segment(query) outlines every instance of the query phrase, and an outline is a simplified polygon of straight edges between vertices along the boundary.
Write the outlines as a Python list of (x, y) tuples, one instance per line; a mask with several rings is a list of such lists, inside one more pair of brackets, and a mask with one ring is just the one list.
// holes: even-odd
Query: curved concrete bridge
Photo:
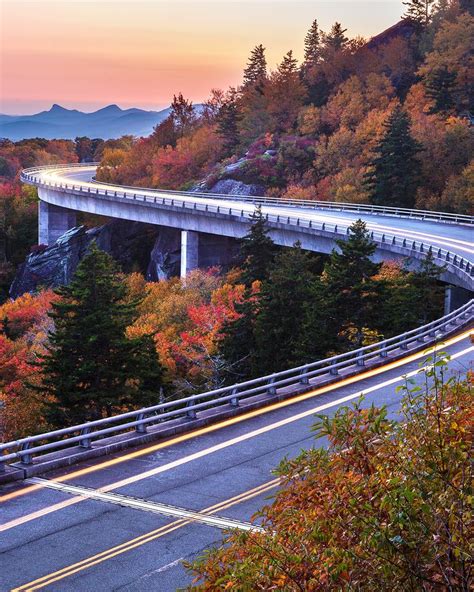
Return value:
[(446, 268), (443, 278), (446, 282), (469, 290), (473, 290), (474, 245), (472, 238), (474, 218), (467, 216), (349, 204), (336, 204), (317, 202), (179, 192), (117, 186), (93, 181), (96, 165), (57, 165), (22, 171), (22, 181), (37, 185), (40, 199), (39, 214), (39, 243), (51, 245), (65, 232), (76, 225), (75, 212), (79, 211), (174, 228), (181, 231), (181, 276), (199, 265), (201, 237), (212, 235), (214, 239), (214, 258), (209, 264), (219, 264), (219, 241), (245, 236), (248, 230), (250, 216), (259, 202), (267, 218), (271, 236), (277, 245), (290, 246), (299, 240), (304, 249), (328, 254), (334, 247), (334, 239), (346, 237), (350, 225), (359, 217), (365, 221), (377, 246), (375, 258), (379, 260), (411, 258), (414, 264), (425, 257), (430, 247), (436, 260)]
[[(389, 418), (397, 418), (402, 391), (395, 389), (409, 378), (423, 389), (426, 380), (419, 367), (440, 347), (451, 356), (448, 371), (466, 373), (474, 353), (469, 328), (474, 308), (473, 300), (443, 318), (390, 339), (337, 356), (253, 380), (171, 402), (0, 445), (0, 590), (99, 591), (172, 591), (190, 584), (191, 578), (184, 570), (181, 561), (194, 559), (204, 549), (221, 542), (221, 529), (259, 529), (258, 522), (250, 525), (248, 520), (280, 486), (272, 471), (284, 456), (295, 457), (302, 449), (325, 444), (314, 440), (310, 430), (316, 413), (330, 415), (364, 395), (363, 407), (386, 405)], [(272, 236), (280, 244), (290, 244), (298, 238), (306, 248), (327, 252), (355, 218), (363, 218), (374, 233), (380, 259), (408, 255), (419, 261), (430, 247), (436, 259), (447, 264), (447, 278), (459, 286), (472, 289), (472, 218), (369, 207), (293, 202), (274, 204), (275, 200), (187, 194), (108, 186), (92, 182), (94, 167), (55, 167), (23, 173), (23, 180), (39, 186), (42, 241), (49, 241), (75, 223), (74, 211), (91, 211), (116, 217), (173, 226), (183, 231), (184, 256), (198, 250), (202, 233), (220, 233), (224, 236), (242, 236), (248, 229), (248, 217), (259, 200), (269, 220)], [(2, 461), (9, 464), (2, 473)]]

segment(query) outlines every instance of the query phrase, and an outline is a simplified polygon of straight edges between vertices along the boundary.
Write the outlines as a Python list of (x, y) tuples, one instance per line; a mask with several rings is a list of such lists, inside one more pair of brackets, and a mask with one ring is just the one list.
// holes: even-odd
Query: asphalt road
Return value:
[[(474, 260), (474, 253), (473, 230), (472, 226), (417, 219), (412, 219), (361, 212), (339, 211), (281, 206), (262, 206), (262, 212), (270, 214), (304, 218), (309, 220), (340, 225), (345, 228), (361, 217), (366, 223), (369, 229), (376, 232), (392, 234), (411, 240), (424, 241), (428, 244), (448, 250), (470, 260)], [(63, 170), (59, 169), (41, 172), (41, 176), (48, 181), (80, 184), (100, 191), (113, 189), (108, 185), (93, 181), (92, 178), (95, 173), (95, 166), (85, 170)], [(192, 201), (201, 200), (210, 205), (216, 205), (243, 210), (250, 213), (254, 211), (254, 204), (222, 198), (217, 199), (197, 197), (191, 194), (187, 197), (182, 197), (183, 201)], [(169, 194), (163, 193), (158, 190), (139, 189), (140, 194), (164, 196), (169, 198)], [(177, 194), (177, 200), (182, 198)], [(116, 188), (120, 192), (120, 185)]]
[[(428, 355), (424, 352), (338, 383), (217, 424), (152, 445), (42, 476), (56, 487), (75, 486), (71, 491), (51, 489), (44, 483), (12, 485), (0, 487), (0, 591), (40, 590), (85, 592), (136, 591), (173, 591), (189, 583), (191, 578), (182, 565), (183, 560), (192, 560), (205, 549), (220, 543), (223, 533), (219, 527), (154, 513), (157, 503), (235, 520), (244, 525), (278, 488), (272, 471), (284, 456), (294, 456), (303, 448), (326, 445), (323, 439), (315, 441), (310, 431), (317, 412), (333, 414), (337, 408), (358, 398), (361, 391), (366, 393), (365, 405), (386, 404), (392, 417), (398, 414), (400, 395), (394, 392), (407, 373), (414, 373), (415, 380), (422, 381), (417, 371)], [(450, 338), (442, 349), (451, 353), (450, 372), (465, 373), (474, 360), (473, 348), (466, 331), (462, 335)], [(87, 496), (99, 490), (107, 491), (113, 501), (118, 494), (125, 496), (122, 507), (111, 501), (97, 501)]]

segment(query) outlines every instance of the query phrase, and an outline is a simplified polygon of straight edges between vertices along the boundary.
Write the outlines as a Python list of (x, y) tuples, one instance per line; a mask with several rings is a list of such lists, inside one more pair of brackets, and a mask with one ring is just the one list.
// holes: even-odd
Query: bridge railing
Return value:
[(145, 434), (150, 426), (167, 422), (198, 418), (201, 413), (211, 409), (239, 407), (245, 401), (257, 396), (275, 397), (280, 389), (297, 386), (301, 389), (311, 388), (312, 380), (333, 377), (336, 381), (338, 375), (348, 376), (364, 366), (368, 366), (419, 346), (423, 343), (427, 345), (437, 342), (470, 321), (474, 312), (474, 299), (459, 309), (437, 320), (397, 336), (352, 351), (269, 375), (183, 398), (54, 431), (0, 444), (0, 470), (4, 470), (4, 464), (19, 461), (26, 465), (32, 464), (34, 456), (49, 452), (78, 446), (85, 449), (92, 448), (92, 442), (111, 436), (133, 431), (139, 434)]
[[(158, 191), (154, 192), (132, 192), (125, 188), (117, 189), (109, 189), (80, 184), (59, 183), (39, 177), (38, 169), (33, 169), (32, 173), (28, 173), (28, 182), (42, 187), (56, 189), (77, 194), (103, 196), (107, 198), (132, 200), (145, 203), (151, 206), (185, 209), (197, 212), (213, 213), (248, 220), (253, 212), (253, 208), (241, 208), (224, 204), (218, 205), (195, 199), (194, 194), (188, 194), (187, 198), (181, 194), (171, 195), (167, 192)], [(389, 251), (396, 249), (405, 256), (419, 259), (430, 252), (438, 265), (444, 266), (465, 278), (467, 287), (472, 285), (474, 276), (474, 267), (468, 259), (443, 248), (432, 246), (425, 241), (410, 239), (386, 232), (376, 231), (371, 231), (370, 235), (379, 248)], [(335, 238), (344, 239), (350, 232), (348, 224), (329, 223), (311, 219), (302, 214), (298, 216), (291, 216), (286, 214), (266, 214), (266, 219), (271, 224), (296, 226), (300, 232), (315, 232)], [(42, 170), (51, 168), (46, 166)]]
[[(158, 189), (154, 190), (131, 186), (120, 186), (122, 190), (117, 193), (113, 190), (105, 191), (104, 195), (115, 195), (127, 198), (129, 194), (150, 196), (154, 194), (184, 198), (184, 194), (188, 197), (221, 200), (265, 205), (282, 206), (298, 208), (319, 209), (337, 211), (362, 212), (388, 216), (393, 216), (474, 225), (474, 216), (426, 210), (380, 206), (368, 204), (356, 204), (315, 200), (305, 200), (259, 196), (235, 195), (220, 194), (205, 192), (184, 192)], [(58, 183), (54, 184), (46, 182), (40, 178), (41, 173), (48, 170), (91, 167), (96, 167), (100, 163), (73, 163), (75, 164), (49, 165), (24, 169), (21, 174), (21, 180), (25, 182), (62, 188), (72, 186), (66, 183)], [(115, 187), (110, 183), (100, 182), (101, 186)], [(76, 188), (80, 185), (71, 185)]]

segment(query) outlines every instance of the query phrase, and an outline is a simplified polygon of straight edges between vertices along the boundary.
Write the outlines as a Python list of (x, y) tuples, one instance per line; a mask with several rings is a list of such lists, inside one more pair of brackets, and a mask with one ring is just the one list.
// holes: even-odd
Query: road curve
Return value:
[[(146, 446), (58, 471), (19, 485), (0, 486), (0, 590), (103, 591), (137, 591), (154, 589), (166, 592), (188, 584), (191, 579), (182, 566), (183, 559), (190, 560), (209, 546), (220, 541), (223, 527), (248, 528), (251, 516), (279, 486), (272, 472), (283, 456), (292, 456), (314, 444), (310, 431), (316, 413), (334, 414), (336, 410), (365, 394), (364, 405), (386, 404), (392, 417), (397, 415), (401, 394), (395, 390), (408, 375), (421, 384), (420, 365), (425, 364), (429, 351), (419, 351), (385, 365), (244, 414)], [(313, 210), (308, 208), (278, 207), (273, 204), (262, 207), (265, 213), (326, 223), (347, 226), (358, 216), (366, 220), (370, 229), (400, 235), (451, 251), (471, 265), (474, 260), (471, 228), (463, 225), (376, 215), (360, 212)], [(451, 354), (450, 373), (465, 372), (472, 364), (474, 351), (468, 330), (446, 338), (441, 349)], [(65, 183), (101, 191), (112, 188), (90, 181), (93, 170), (44, 172), (40, 183)], [(183, 194), (179, 199), (190, 203), (204, 200), (208, 205), (253, 211), (254, 205), (228, 199), (207, 198)], [(62, 193), (68, 200), (77, 190), (67, 190)]]
[[(333, 249), (335, 238), (344, 238), (350, 225), (359, 217), (365, 221), (377, 245), (377, 256), (380, 260), (409, 257), (415, 260), (424, 258), (430, 245), (440, 262), (447, 266), (445, 281), (472, 290), (474, 285), (474, 245), (473, 238), (474, 218), (462, 215), (456, 223), (454, 215), (439, 215), (445, 223), (429, 217), (436, 215), (425, 212), (408, 218), (405, 210), (382, 208), (367, 211), (368, 206), (354, 205), (335, 204), (331, 209), (311, 206), (306, 201), (304, 206), (299, 206), (297, 201), (280, 205), (275, 199), (265, 198), (261, 207), (269, 222), (270, 234), (277, 244), (289, 246), (299, 239), (305, 249), (328, 253)], [(235, 237), (243, 236), (248, 230), (249, 217), (256, 205), (237, 196), (220, 196), (182, 192), (169, 192), (156, 189), (129, 188), (93, 181), (96, 166), (88, 165), (40, 167), (23, 172), (22, 179), (37, 186), (41, 200), (67, 208), (184, 229)], [(454, 256), (468, 269), (461, 273), (452, 265)]]

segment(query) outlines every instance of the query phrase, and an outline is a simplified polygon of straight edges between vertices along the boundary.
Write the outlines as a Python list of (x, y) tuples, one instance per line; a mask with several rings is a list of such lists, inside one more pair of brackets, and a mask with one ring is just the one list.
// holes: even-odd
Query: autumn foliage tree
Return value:
[(338, 409), (333, 416), (320, 415), (314, 429), (317, 437), (327, 439), (329, 447), (315, 447), (281, 463), (277, 473), (280, 478), (280, 488), (274, 499), (257, 514), (264, 532), (237, 532), (226, 536), (223, 544), (213, 549), (191, 566), (196, 579), (190, 589), (202, 592), (220, 590), (275, 590), (317, 592), (342, 590), (385, 591), (429, 590), (435, 592), (450, 590), (469, 591), (473, 583), (472, 563), (473, 543), (472, 487), (473, 469), (469, 453), (473, 444), (472, 420), (474, 401), (471, 376), (464, 383), (447, 377), (446, 360), (434, 358), (434, 369), (425, 369), (420, 381), (422, 387), (406, 384), (399, 422), (389, 419), (386, 408), (377, 408), (362, 400), (351, 407)]

